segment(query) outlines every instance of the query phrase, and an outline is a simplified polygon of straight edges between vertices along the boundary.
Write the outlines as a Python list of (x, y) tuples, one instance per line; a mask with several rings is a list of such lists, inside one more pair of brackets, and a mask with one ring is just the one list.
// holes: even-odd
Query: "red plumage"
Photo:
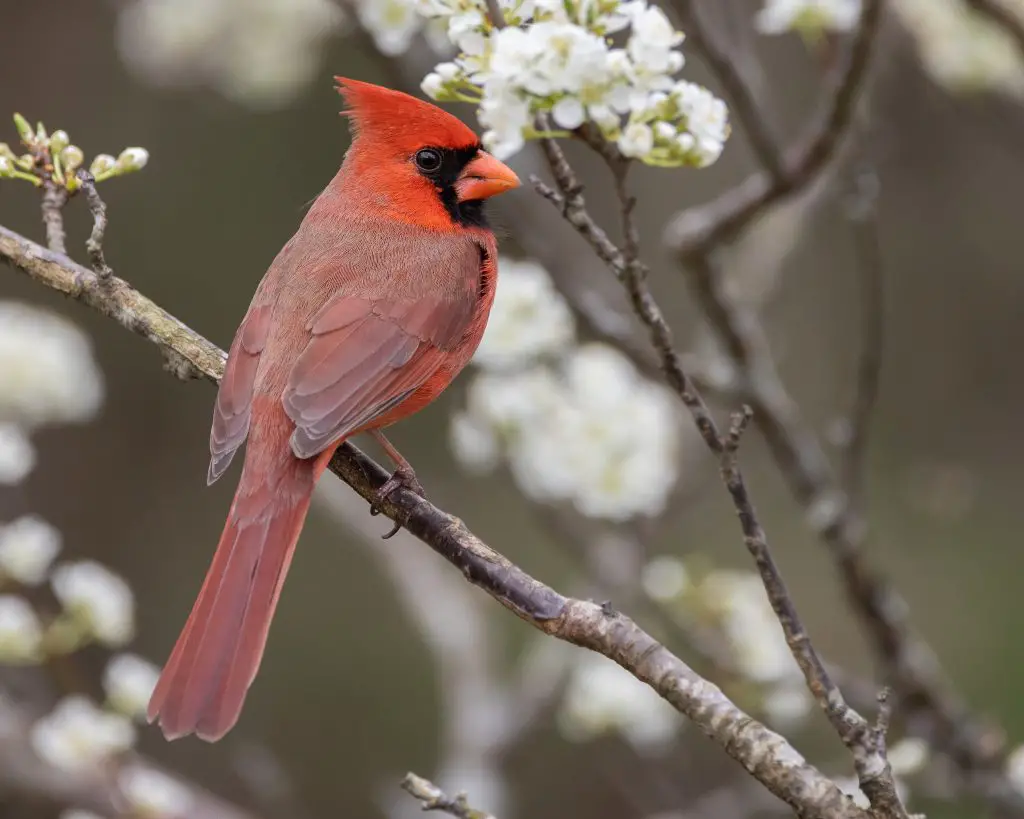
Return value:
[[(191, 733), (213, 742), (236, 723), (247, 691), (259, 667), (273, 613), (317, 482), (338, 445), (356, 433), (374, 431), (400, 467), (389, 487), (412, 478), (407, 465), (378, 431), (424, 407), (436, 398), (468, 362), (481, 339), (494, 295), (496, 248), (494, 237), (479, 217), (479, 201), (519, 184), (513, 172), (481, 150), (474, 132), (446, 111), (402, 93), (361, 82), (337, 78), (348, 105), (354, 140), (339, 171), (265, 274), (233, 341), (214, 410), (208, 480), (212, 483), (226, 470), (238, 448), (247, 443), (242, 474), (215, 556), (191, 613), (158, 682), (147, 712), (171, 739)], [(430, 171), (436, 157), (446, 163)]]

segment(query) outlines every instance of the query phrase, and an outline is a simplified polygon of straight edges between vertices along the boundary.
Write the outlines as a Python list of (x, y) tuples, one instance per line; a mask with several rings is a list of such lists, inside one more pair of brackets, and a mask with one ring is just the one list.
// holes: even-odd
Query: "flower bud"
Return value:
[(5, 157), (12, 161), (16, 158), (15, 155), (7, 143), (0, 142), (0, 157)]
[(50, 136), (48, 145), (51, 154), (60, 154), (70, 143), (68, 133), (62, 130), (57, 130)]
[(98, 179), (102, 177), (106, 177), (110, 175), (114, 172), (116, 164), (114, 157), (108, 154), (99, 154), (93, 159), (89, 169), (92, 174)]
[(35, 140), (42, 145), (46, 145), (48, 141), (48, 135), (42, 122), (38, 122), (35, 136)]
[(125, 149), (119, 156), (116, 161), (116, 166), (118, 171), (123, 173), (141, 170), (148, 162), (149, 155), (146, 149), (139, 147), (130, 147)]
[(0, 155), (0, 178), (10, 176), (13, 170), (13, 164), (7, 156)]
[(15, 126), (22, 141), (28, 143), (34, 141), (34, 136), (32, 128), (28, 121), (21, 115), (15, 112), (13, 119)]
[(67, 171), (72, 172), (82, 165), (84, 158), (84, 153), (77, 145), (67, 145), (60, 153), (60, 158), (62, 163)]
[(33, 170), (35, 166), (35, 159), (32, 154), (26, 153), (17, 160), (17, 165), (24, 170)]

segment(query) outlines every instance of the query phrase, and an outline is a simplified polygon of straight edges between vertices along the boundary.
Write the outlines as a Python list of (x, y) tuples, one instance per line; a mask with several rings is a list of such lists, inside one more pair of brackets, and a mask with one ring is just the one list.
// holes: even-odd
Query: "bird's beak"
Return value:
[(504, 164), (488, 153), (481, 150), (463, 169), (454, 186), (459, 201), (482, 200), (515, 188), (521, 184), (516, 174)]

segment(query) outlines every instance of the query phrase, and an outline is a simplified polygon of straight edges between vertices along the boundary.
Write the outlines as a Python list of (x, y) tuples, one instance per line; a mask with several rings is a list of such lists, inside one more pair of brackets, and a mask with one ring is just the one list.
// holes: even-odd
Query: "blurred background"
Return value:
[[(154, 727), (140, 727), (138, 749), (161, 765), (256, 817), (405, 816), (418, 808), (397, 786), (407, 769), (428, 776), (502, 818), (535, 817), (757, 816), (778, 810), (769, 797), (755, 797), (723, 752), (647, 697), (643, 687), (568, 646), (548, 646), (426, 548), (404, 536), (385, 543), (377, 539), (388, 527), (332, 476), (310, 517), (276, 617), (264, 661), (239, 725), (222, 743), (165, 742)], [(1024, 530), (1021, 348), (1024, 341), (1020, 192), (1024, 186), (1024, 112), (1018, 94), (1024, 69), (1013, 51), (982, 80), (948, 85), (907, 30), (923, 31), (909, 3), (885, 21), (858, 159), (870, 162), (881, 184), (877, 207), (886, 296), (884, 365), (867, 461), (868, 555), (906, 597), (912, 619), (973, 711), (1002, 726), (1011, 749), (1024, 739), (1020, 533)], [(338, 166), (349, 140), (331, 77), (336, 74), (413, 89), (435, 61), (420, 37), (372, 34), (373, 21), (320, 0), (78, 2), (0, 0), (0, 111), (65, 129), (88, 156), (143, 145), (151, 157), (145, 170), (102, 185), (110, 216), (105, 252), (116, 273), (225, 350), (260, 277)], [(37, 514), (62, 532), (64, 559), (95, 559), (127, 579), (135, 595), (135, 652), (158, 664), (166, 658), (199, 588), (230, 501), (238, 469), (209, 489), (204, 480), (214, 390), (205, 382), (182, 383), (163, 372), (157, 349), (115, 323), (6, 269), (0, 270), (0, 300), (34, 305), (64, 315), (88, 336), (103, 385), (103, 405), (88, 423), (47, 427), (32, 436), (37, 465), (23, 482), (0, 487), (0, 521)], [(414, 465), (432, 500), (526, 570), (566, 593), (612, 599), (838, 778), (853, 775), (841, 748), (798, 693), (772, 711), (758, 683), (717, 675), (641, 596), (672, 605), (687, 577), (752, 569), (716, 470), (680, 414), (671, 433), (677, 479), (652, 520), (605, 521), (527, 497), (507, 467), (479, 476), (452, 451), (452, 425), (477, 374), (468, 372), (435, 406), (395, 430), (391, 438)], [(860, 267), (847, 212), (850, 176), (842, 167), (811, 192), (771, 210), (722, 259), (739, 292), (761, 312), (782, 377), (809, 427), (829, 443), (852, 400), (860, 337)], [(838, 591), (834, 568), (759, 437), (751, 434), (742, 451), (750, 486), (778, 559), (816, 644), (827, 658), (868, 682), (875, 670), (859, 629)], [(737, 127), (721, 159), (706, 171), (642, 169), (632, 178), (653, 285), (683, 346), (712, 370), (719, 357), (679, 270), (662, 245), (662, 231), (676, 212), (712, 198), (756, 167)], [(494, 206), (504, 254), (539, 260), (560, 290), (588, 298), (629, 329), (615, 280), (526, 185)], [(739, 46), (757, 51), (757, 96), (781, 135), (797, 135), (821, 88), (818, 55), (796, 35), (761, 37), (750, 28), (758, 3), (736, 1), (704, 12)], [(950, 793), (915, 763), (911, 806), (934, 817), (987, 815), (979, 800)], [(45, 714), (68, 681), (60, 675), (8, 669), (6, 691), (31, 714)], [(0, 224), (44, 242), (36, 189), (0, 181)], [(0, 811), (11, 817), (55, 816), (68, 802), (1, 778)], [(600, 165), (573, 149), (595, 215), (611, 224), (617, 213)], [(92, 645), (75, 655), (77, 687), (97, 699), (109, 650)], [(84, 263), (90, 214), (78, 197), (66, 209), (69, 254)], [(684, 76), (716, 88), (695, 55)], [(514, 157), (513, 168), (529, 173), (534, 153)], [(10, 123), (0, 126), (0, 140), (18, 141)], [(449, 107), (473, 123), (470, 106)]]

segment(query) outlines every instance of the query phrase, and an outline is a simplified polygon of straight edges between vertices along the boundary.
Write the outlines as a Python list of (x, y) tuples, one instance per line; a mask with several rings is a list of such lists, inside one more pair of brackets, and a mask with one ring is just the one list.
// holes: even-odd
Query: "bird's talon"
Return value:
[[(370, 511), (371, 515), (376, 515), (381, 513), (380, 505), (397, 489), (402, 488), (414, 493), (420, 497), (425, 497), (425, 491), (412, 470), (405, 470), (400, 467), (393, 474), (377, 491), (375, 499), (371, 504)], [(401, 528), (402, 524), (396, 521), (392, 529), (381, 538), (387, 540), (394, 536)]]

